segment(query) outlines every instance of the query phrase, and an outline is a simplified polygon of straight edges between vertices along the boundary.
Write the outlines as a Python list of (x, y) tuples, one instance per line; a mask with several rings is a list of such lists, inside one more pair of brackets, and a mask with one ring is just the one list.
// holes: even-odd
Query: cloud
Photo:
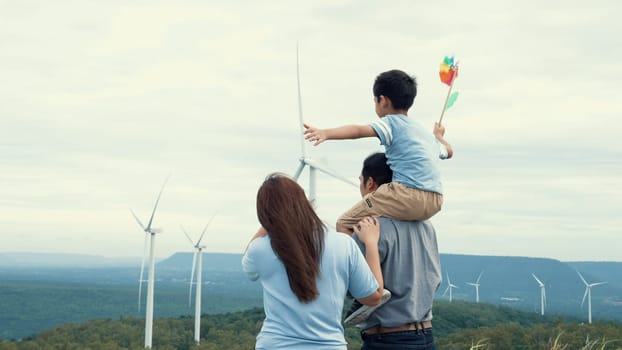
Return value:
[[(485, 0), (466, 3), (444, 1), (428, 4), (399, 1), (383, 4), (367, 1), (317, 2), (293, 5), (285, 1), (266, 3), (229, 2), (73, 3), (3, 3), (0, 7), (3, 62), (0, 73), (6, 83), (0, 86), (0, 160), (4, 166), (0, 178), (0, 224), (6, 235), (3, 250), (65, 251), (124, 256), (142, 254), (142, 236), (128, 209), (148, 217), (162, 180), (170, 173), (172, 178), (164, 193), (156, 221), (166, 231), (158, 239), (158, 257), (188, 248), (179, 224), (196, 233), (214, 213), (218, 213), (207, 235), (208, 251), (240, 252), (257, 226), (254, 209), (255, 191), (266, 174), (275, 171), (294, 173), (300, 156), (295, 48), (298, 43), (304, 121), (319, 127), (375, 121), (370, 89), (374, 78), (381, 71), (399, 67), (418, 77), (419, 93), (410, 115), (431, 128), (438, 118), (447, 89), (438, 81), (437, 68), (443, 55), (454, 53), (460, 60), (459, 99), (443, 120), (456, 153), (456, 158), (441, 164), (447, 205), (434, 221), (443, 252), (542, 256), (576, 260), (598, 257), (619, 261), (617, 230), (620, 225), (620, 143), (615, 141), (621, 130), (615, 84), (622, 75), (620, 67), (619, 23), (614, 16), (605, 16), (621, 6), (616, 2), (494, 2)], [(307, 154), (326, 163), (337, 172), (356, 181), (363, 157), (381, 148), (376, 139), (328, 142), (318, 147), (306, 147)], [(318, 213), (330, 224), (359, 198), (358, 189), (320, 174), (318, 178)], [(299, 181), (307, 188), (307, 173)]]

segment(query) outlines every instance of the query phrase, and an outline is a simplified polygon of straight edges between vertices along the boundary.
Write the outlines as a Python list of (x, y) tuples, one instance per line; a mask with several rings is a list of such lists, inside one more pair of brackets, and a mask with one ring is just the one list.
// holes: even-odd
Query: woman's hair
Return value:
[(283, 174), (273, 173), (268, 176), (258, 190), (256, 206), (259, 221), (269, 234), (272, 248), (284, 265), (287, 273), (290, 287), (301, 302), (306, 303), (313, 301), (319, 294), (316, 282), (320, 272), (320, 262), (323, 249), (325, 226), (315, 212), (307, 199), (303, 190), (294, 180)]

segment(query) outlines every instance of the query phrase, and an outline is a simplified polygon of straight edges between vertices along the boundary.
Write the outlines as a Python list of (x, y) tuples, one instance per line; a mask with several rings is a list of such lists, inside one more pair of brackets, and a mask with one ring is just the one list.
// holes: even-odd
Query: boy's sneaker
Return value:
[(374, 306), (367, 306), (360, 303), (355, 299), (346, 315), (347, 316), (344, 321), (344, 325), (351, 326), (356, 325), (368, 319), (371, 314), (377, 309), (383, 305), (391, 298), (391, 294), (389, 290), (385, 289), (383, 291), (381, 300), (379, 304)]

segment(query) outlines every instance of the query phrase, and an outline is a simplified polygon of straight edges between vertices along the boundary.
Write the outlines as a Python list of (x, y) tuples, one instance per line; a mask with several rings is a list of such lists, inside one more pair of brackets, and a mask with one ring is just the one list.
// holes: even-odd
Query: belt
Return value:
[(417, 322), (405, 324), (400, 326), (390, 327), (384, 327), (379, 325), (366, 329), (362, 332), (365, 335), (371, 335), (378, 334), (391, 333), (403, 331), (420, 330), (432, 328), (432, 324), (431, 321), (425, 321), (421, 322)]

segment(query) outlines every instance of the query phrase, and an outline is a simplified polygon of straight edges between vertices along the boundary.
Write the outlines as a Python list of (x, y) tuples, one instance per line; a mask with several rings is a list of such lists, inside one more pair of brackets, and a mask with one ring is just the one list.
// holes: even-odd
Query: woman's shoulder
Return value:
[(325, 241), (327, 245), (337, 245), (341, 247), (351, 246), (356, 248), (356, 244), (353, 239), (350, 235), (330, 230), (325, 233)]
[(270, 240), (269, 236), (264, 236), (262, 237), (258, 237), (254, 239), (250, 242), (248, 246), (247, 251), (260, 251), (265, 249), (270, 246)]

